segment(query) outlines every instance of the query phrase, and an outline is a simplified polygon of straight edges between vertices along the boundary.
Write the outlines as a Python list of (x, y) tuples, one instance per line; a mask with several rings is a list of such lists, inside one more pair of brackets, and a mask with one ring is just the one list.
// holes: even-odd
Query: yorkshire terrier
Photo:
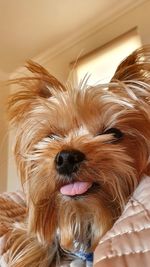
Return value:
[(25, 221), (14, 226), (9, 242), (11, 243), (8, 266), (17, 267), (92, 266), (92, 255), (102, 236), (109, 230), (120, 215), (126, 203), (144, 174), (150, 174), (150, 51), (150, 46), (144, 46), (134, 52), (119, 65), (110, 83), (93, 87), (87, 85), (87, 81), (83, 79), (78, 88), (71, 86), (65, 86), (38, 64), (30, 62), (27, 67), (32, 73), (32, 77), (19, 78), (13, 82), (19, 83), (21, 89), (12, 95), (9, 100), (9, 117), (11, 122), (16, 128), (15, 156), (20, 177), (26, 195), (28, 211)]

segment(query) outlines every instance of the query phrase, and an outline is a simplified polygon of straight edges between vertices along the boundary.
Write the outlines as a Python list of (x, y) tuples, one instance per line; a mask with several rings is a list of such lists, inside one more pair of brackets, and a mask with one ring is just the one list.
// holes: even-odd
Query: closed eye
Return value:
[(114, 141), (116, 141), (122, 138), (124, 135), (118, 128), (112, 128), (108, 129), (102, 133), (103, 135), (107, 134), (108, 136), (108, 134), (112, 134), (115, 139)]
[(59, 136), (55, 134), (51, 134), (47, 137), (50, 138), (52, 140), (56, 140), (60, 139), (60, 136)]

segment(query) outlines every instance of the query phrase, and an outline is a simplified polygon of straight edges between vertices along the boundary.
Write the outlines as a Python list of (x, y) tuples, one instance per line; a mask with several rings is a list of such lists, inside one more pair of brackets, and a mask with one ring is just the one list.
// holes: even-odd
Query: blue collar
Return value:
[(93, 262), (93, 253), (87, 253), (81, 250), (78, 252), (73, 253), (80, 258), (85, 261), (92, 262)]

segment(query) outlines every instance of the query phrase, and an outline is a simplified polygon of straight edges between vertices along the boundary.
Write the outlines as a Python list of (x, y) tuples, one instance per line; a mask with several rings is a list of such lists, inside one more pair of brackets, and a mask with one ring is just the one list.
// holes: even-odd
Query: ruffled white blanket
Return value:
[(150, 177), (144, 177), (136, 190), (126, 206), (124, 211), (122, 215), (114, 225), (112, 229), (103, 237), (98, 246), (95, 252), (94, 263), (94, 267), (150, 267)]

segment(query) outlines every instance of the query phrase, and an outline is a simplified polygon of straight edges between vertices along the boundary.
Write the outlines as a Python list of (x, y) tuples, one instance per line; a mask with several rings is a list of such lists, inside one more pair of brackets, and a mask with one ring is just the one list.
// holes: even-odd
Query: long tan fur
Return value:
[[(40, 66), (30, 61), (27, 67), (32, 73), (33, 77), (14, 80), (21, 86), (20, 91), (12, 95), (9, 100), (9, 118), (13, 125), (17, 128), (16, 135), (15, 155), (18, 169), (27, 200), (27, 218), (20, 224), (14, 225), (14, 229), (11, 233), (9, 241), (13, 240), (12, 245), (8, 252), (9, 266), (14, 267), (33, 267), (60, 266), (70, 256), (66, 251), (74, 252), (82, 248), (93, 252), (100, 239), (120, 215), (126, 203), (143, 175), (149, 173), (150, 139), (150, 46), (145, 46), (136, 51), (121, 63), (110, 83), (106, 85), (99, 85), (94, 88), (85, 85), (78, 89), (67, 88)], [(55, 157), (61, 150), (81, 150), (87, 158), (81, 165), (74, 179), (78, 181), (92, 182), (94, 186), (91, 192), (79, 197), (71, 198), (60, 193), (60, 188), (66, 184), (66, 178), (58, 174), (55, 165)], [(117, 128), (123, 133), (123, 137), (119, 140), (112, 134), (107, 134), (107, 130)]]

